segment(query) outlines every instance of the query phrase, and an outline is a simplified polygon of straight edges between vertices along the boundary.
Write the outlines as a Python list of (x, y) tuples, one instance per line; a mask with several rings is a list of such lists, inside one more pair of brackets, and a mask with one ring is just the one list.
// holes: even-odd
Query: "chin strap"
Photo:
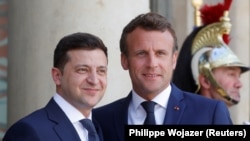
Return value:
[(240, 102), (235, 100), (234, 99), (227, 95), (225, 96), (223, 96), (227, 101), (234, 105), (238, 104)]
[(232, 98), (226, 93), (224, 89), (222, 89), (216, 82), (216, 86), (214, 87), (217, 87), (217, 90), (216, 90), (220, 96), (222, 96), (225, 100), (233, 105), (235, 105), (239, 103), (239, 101), (237, 101)]

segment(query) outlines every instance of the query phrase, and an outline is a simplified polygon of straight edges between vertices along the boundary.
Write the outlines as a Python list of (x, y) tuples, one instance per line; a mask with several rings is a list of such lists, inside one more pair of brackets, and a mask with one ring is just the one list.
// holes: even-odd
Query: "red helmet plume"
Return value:
[[(229, 11), (232, 1), (233, 0), (224, 0), (224, 3), (219, 3), (216, 5), (207, 5), (207, 4), (201, 7), (200, 11), (201, 13), (201, 18), (203, 25), (206, 25), (211, 24), (217, 22), (219, 22), (221, 17), (223, 16), (224, 11)], [(229, 43), (230, 39), (229, 40), (229, 35), (223, 35), (224, 42), (227, 44)]]

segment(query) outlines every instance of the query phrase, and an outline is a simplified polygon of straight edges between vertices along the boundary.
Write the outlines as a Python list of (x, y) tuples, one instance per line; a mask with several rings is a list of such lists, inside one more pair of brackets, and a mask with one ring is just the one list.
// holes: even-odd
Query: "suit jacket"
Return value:
[[(34, 112), (27, 116), (21, 119), (11, 126), (7, 131), (3, 139), (3, 141), (81, 141), (74, 127), (70, 121), (58, 105), (54, 100), (53, 98), (52, 98), (47, 105), (43, 108)], [(97, 122), (93, 119), (93, 122), (99, 135), (100, 139), (100, 141), (103, 141), (102, 132)]]
[[(182, 91), (173, 84), (171, 84), (172, 88), (169, 99), (163, 124), (165, 125), (169, 124), (174, 125), (200, 125), (223, 124), (233, 124), (227, 107), (224, 102), (206, 98), (202, 96), (195, 94)], [(93, 110), (93, 115), (101, 126), (103, 133), (104, 141), (125, 141), (125, 125), (127, 125), (128, 117), (128, 109), (132, 96), (131, 91), (130, 94), (126, 97), (101, 107), (99, 107)]]

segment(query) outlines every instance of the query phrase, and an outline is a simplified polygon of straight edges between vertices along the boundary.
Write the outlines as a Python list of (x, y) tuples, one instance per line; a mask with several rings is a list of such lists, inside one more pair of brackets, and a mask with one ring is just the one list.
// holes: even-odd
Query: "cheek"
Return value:
[(106, 88), (107, 86), (107, 81), (108, 80), (104, 79), (102, 81), (103, 86)]
[[(167, 58), (161, 59), (160, 63), (161, 67), (162, 67), (170, 71), (171, 71), (175, 69), (176, 65), (176, 60), (174, 58), (168, 57)], [(172, 70), (171, 69), (172, 67)]]
[(107, 76), (100, 76), (99, 79), (101, 85), (105, 88), (107, 87)]
[(124, 70), (126, 70), (134, 68), (137, 64), (138, 61), (136, 61), (138, 60), (128, 59), (124, 61), (123, 66)]
[(214, 76), (216, 81), (220, 84), (218, 85), (220, 85), (224, 88), (228, 88), (229, 87), (233, 84), (233, 80), (231, 79), (229, 79), (231, 78), (222, 74), (219, 74)]
[(70, 75), (63, 77), (66, 78), (62, 81), (65, 81), (63, 82), (69, 85), (73, 85), (78, 86), (82, 84), (86, 79), (86, 76), (80, 75)]

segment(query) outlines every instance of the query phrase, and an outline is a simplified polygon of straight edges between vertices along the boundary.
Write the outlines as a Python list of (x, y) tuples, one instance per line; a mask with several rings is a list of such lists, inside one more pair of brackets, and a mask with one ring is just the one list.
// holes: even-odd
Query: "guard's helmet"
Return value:
[[(237, 67), (241, 68), (241, 73), (247, 72), (250, 68), (241, 62), (239, 59), (228, 46), (229, 40), (229, 35), (231, 28), (231, 24), (228, 15), (229, 8), (232, 0), (225, 0), (224, 4), (220, 4), (213, 6), (209, 6), (205, 5), (200, 9), (203, 26), (197, 27), (186, 39), (184, 43), (180, 52), (176, 68), (173, 77), (173, 81), (176, 85), (184, 90), (192, 92), (198, 92), (200, 88), (198, 77), (201, 73), (208, 78), (207, 79), (212, 83), (212, 85), (216, 88), (217, 92), (229, 102), (236, 105), (238, 101), (236, 101), (230, 97), (228, 95), (224, 89), (218, 84), (214, 78), (212, 71), (214, 68), (223, 67)], [(215, 14), (216, 11), (220, 11), (220, 13)]]

